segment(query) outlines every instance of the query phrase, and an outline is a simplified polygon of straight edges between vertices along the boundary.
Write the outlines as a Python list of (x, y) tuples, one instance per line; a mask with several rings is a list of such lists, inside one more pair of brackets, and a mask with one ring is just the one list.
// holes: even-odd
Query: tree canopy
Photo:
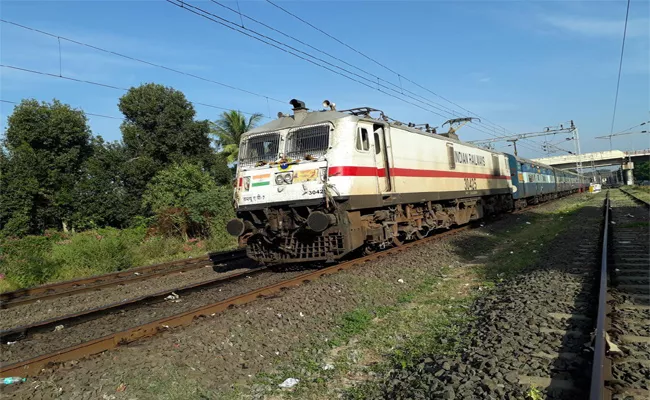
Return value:
[(223, 112), (219, 119), (210, 123), (211, 132), (216, 138), (215, 143), (221, 148), (229, 163), (237, 162), (240, 142), (242, 134), (250, 130), (256, 126), (263, 117), (263, 115), (259, 113), (252, 114), (247, 120), (242, 112), (234, 110)]
[(73, 213), (73, 190), (82, 173), (82, 168), (87, 159), (92, 155), (91, 132), (83, 111), (76, 110), (55, 100), (51, 103), (40, 103), (35, 100), (23, 100), (8, 119), (6, 136), (2, 146), (7, 150), (2, 163), (2, 193), (0, 198), (3, 205), (0, 211), (0, 225), (4, 226), (15, 233), (37, 232), (50, 227), (61, 228), (69, 224)]
[(138, 87), (132, 88), (119, 100), (118, 106), (126, 118), (121, 127), (124, 144), (132, 157), (150, 158), (161, 169), (173, 163), (188, 160), (208, 165), (214, 162), (213, 151), (210, 147), (209, 128), (208, 120), (194, 121), (195, 111), (192, 104), (186, 99), (183, 93), (172, 88), (157, 84), (149, 83)]
[(633, 171), (634, 179), (638, 181), (650, 181), (650, 162), (645, 161), (647, 162), (644, 162), (636, 163), (635, 167)]
[(84, 113), (56, 100), (50, 103), (27, 99), (18, 104), (8, 119), (6, 133), (0, 144), (0, 236), (38, 234), (48, 229), (71, 229), (80, 230), (98, 227), (112, 227), (123, 228), (146, 221), (150, 222), (162, 212), (181, 210), (191, 232), (202, 234), (209, 231), (207, 221), (231, 215), (232, 171), (228, 165), (229, 159), (236, 159), (236, 153), (225, 153), (215, 148), (210, 135), (219, 127), (217, 146), (238, 145), (241, 133), (252, 128), (261, 118), (256, 114), (247, 119), (237, 111), (223, 114), (218, 125), (197, 119), (193, 106), (180, 91), (159, 84), (149, 83), (131, 89), (119, 99), (118, 106), (125, 119), (121, 125), (122, 141), (106, 142), (99, 136), (93, 136)]

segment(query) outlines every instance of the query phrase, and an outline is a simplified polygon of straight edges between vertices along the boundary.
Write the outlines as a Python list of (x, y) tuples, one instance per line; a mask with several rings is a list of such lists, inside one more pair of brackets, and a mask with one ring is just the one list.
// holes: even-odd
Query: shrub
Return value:
[(135, 266), (135, 251), (144, 238), (145, 229), (128, 229), (120, 230), (113, 228), (102, 229), (75, 234), (67, 243), (60, 242), (52, 248), (51, 258), (60, 264), (61, 268), (56, 275), (60, 279), (69, 279), (80, 276), (91, 275), (123, 270)]
[(49, 281), (55, 276), (60, 265), (56, 260), (51, 260), (48, 256), (53, 244), (53, 240), (45, 236), (27, 236), (21, 239), (13, 238), (0, 239), (0, 273), (5, 274), (5, 279), (11, 283), (10, 287), (16, 285), (20, 287), (34, 286)]

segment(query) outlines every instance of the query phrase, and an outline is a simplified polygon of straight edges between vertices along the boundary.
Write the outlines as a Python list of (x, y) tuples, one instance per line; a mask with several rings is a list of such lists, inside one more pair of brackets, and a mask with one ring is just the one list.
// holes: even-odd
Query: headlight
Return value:
[(282, 174), (278, 173), (275, 177), (275, 181), (276, 185), (281, 185), (285, 182), (284, 181)]
[(289, 173), (284, 174), (283, 179), (286, 184), (291, 184), (293, 179), (293, 175), (290, 171)]
[(319, 168), (319, 177), (320, 181), (324, 183), (325, 182), (327, 181), (327, 167), (323, 167)]

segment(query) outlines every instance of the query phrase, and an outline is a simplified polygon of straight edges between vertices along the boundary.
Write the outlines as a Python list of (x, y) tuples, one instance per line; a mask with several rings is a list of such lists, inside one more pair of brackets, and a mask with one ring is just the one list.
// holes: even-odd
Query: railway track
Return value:
[(29, 338), (36, 334), (55, 330), (57, 326), (72, 327), (88, 321), (100, 318), (111, 313), (124, 312), (133, 309), (165, 301), (170, 298), (170, 292), (172, 297), (183, 296), (195, 292), (208, 289), (254, 276), (266, 270), (263, 266), (228, 275), (216, 277), (208, 280), (193, 283), (171, 290), (164, 290), (154, 293), (136, 297), (99, 307), (72, 313), (45, 320), (0, 331), (0, 343), (5, 344)]
[(604, 234), (600, 285), (598, 319), (590, 396), (590, 400), (613, 399), (650, 399), (650, 268), (649, 203), (634, 196), (625, 190), (613, 192), (609, 200), (608, 229)]
[(216, 253), (200, 257), (134, 268), (128, 270), (73, 280), (61, 282), (13, 291), (0, 294), (0, 308), (5, 309), (40, 301), (51, 300), (57, 298), (86, 292), (97, 291), (108, 288), (178, 273), (186, 272), (207, 266), (212, 263), (227, 262), (246, 258), (245, 250), (236, 250)]
[[(42, 355), (24, 360), (0, 365), (0, 377), (13, 376), (33, 376), (48, 364), (65, 362), (100, 353), (125, 344), (177, 327), (189, 325), (194, 319), (215, 314), (234, 306), (245, 304), (260, 298), (273, 295), (288, 288), (298, 286), (304, 283), (381, 258), (401, 252), (411, 247), (459, 233), (472, 227), (468, 225), (461, 227), (397, 247), (318, 270), (302, 273), (292, 278), (193, 309), (145, 323)], [(95, 309), (33, 324), (9, 329), (0, 332), (4, 343), (12, 339), (22, 339), (31, 337), (35, 333), (50, 331), (59, 325), (72, 326), (113, 313), (139, 307), (143, 305), (160, 302), (169, 294), (170, 290)], [(249, 276), (264, 272), (263, 267), (253, 271), (247, 271), (228, 277), (224, 277), (174, 290), (175, 294), (183, 294), (216, 287)], [(544, 204), (537, 204), (515, 213), (517, 213), (536, 208)]]
[[(125, 344), (174, 328), (189, 325), (194, 319), (216, 314), (234, 306), (242, 305), (258, 299), (274, 295), (289, 288), (298, 286), (316, 279), (358, 266), (368, 262), (399, 253), (417, 245), (455, 235), (472, 227), (467, 225), (397, 247), (391, 248), (384, 251), (317, 270), (301, 273), (291, 278), (213, 303), (117, 332), (43, 355), (18, 362), (0, 365), (0, 377), (15, 376), (33, 376), (48, 364), (65, 362), (100, 353)], [(51, 327), (56, 321), (49, 321), (47, 326)], [(248, 274), (244, 273), (239, 278)]]

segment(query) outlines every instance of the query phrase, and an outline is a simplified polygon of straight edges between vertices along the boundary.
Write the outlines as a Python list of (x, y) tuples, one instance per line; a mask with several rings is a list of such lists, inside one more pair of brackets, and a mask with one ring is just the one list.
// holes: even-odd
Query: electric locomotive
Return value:
[[(356, 250), (370, 253), (387, 246), (400, 245), (405, 241), (424, 237), (434, 230), (462, 224), (481, 218), (487, 213), (510, 211), (517, 204), (513, 194), (519, 192), (520, 199), (531, 198), (512, 179), (520, 166), (505, 154), (480, 148), (460, 141), (453, 128), (445, 133), (437, 133), (435, 128), (402, 123), (387, 117), (382, 111), (367, 107), (338, 111), (333, 103), (324, 101), (324, 110), (310, 112), (301, 101), (295, 99), (290, 102), (293, 107), (293, 115), (279, 114), (277, 119), (243, 134), (241, 141), (233, 201), (238, 216), (227, 224), (227, 230), (245, 245), (250, 258), (268, 264), (314, 261), (334, 261)], [(470, 119), (449, 120), (450, 126)]]

